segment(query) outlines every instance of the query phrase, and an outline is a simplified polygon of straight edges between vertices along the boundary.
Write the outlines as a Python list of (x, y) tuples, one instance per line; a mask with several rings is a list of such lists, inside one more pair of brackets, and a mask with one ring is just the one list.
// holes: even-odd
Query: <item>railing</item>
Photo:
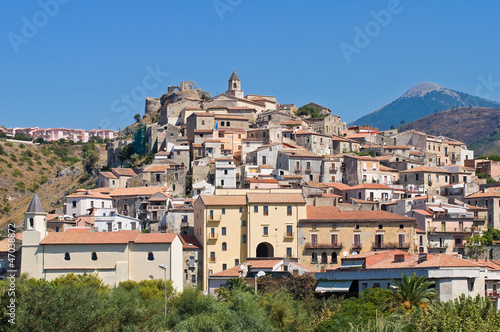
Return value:
[(181, 228), (185, 228), (189, 227), (189, 225), (187, 221), (182, 221), (181, 224)]
[(342, 243), (306, 243), (305, 248), (306, 249), (338, 249), (342, 248)]
[(448, 244), (446, 243), (440, 244), (442, 243), (428, 243), (428, 245), (427, 245), (429, 249), (441, 249), (448, 248)]
[(330, 173), (337, 173), (337, 171), (338, 169), (334, 167), (330, 168), (329, 172), (330, 170)]
[(317, 264), (318, 262), (318, 260), (316, 259), (311, 259), (311, 264)]
[(208, 221), (216, 221), (220, 222), (221, 220), (221, 216), (219, 215), (209, 215), (208, 217)]
[(216, 262), (216, 258), (214, 257), (209, 257), (209, 262), (211, 263), (215, 263)]
[(481, 222), (485, 222), (487, 219), (487, 217), (483, 216), (479, 217), (481, 216), (474, 216), (473, 219), (474, 221)]
[(436, 219), (454, 219), (469, 218), (473, 218), (473, 215), (471, 214), (447, 214), (441, 213), (443, 214), (438, 214), (433, 218)]
[(210, 240), (214, 240), (218, 239), (218, 233), (208, 233), (208, 239)]
[(465, 248), (466, 243), (454, 243), (454, 248)]
[(284, 238), (287, 239), (293, 239), (295, 237), (295, 233), (293, 232), (285, 232), (284, 234)]
[(306, 167), (305, 171), (306, 173), (310, 173), (311, 171), (311, 167)]
[(301, 172), (301, 168), (296, 168), (295, 171), (295, 173), (300, 173)]
[(361, 249), (362, 247), (362, 243), (353, 243), (352, 245), (352, 249)]
[(486, 291), (485, 294), (485, 296), (496, 299), (497, 297), (498, 299), (498, 293), (497, 291), (489, 292)]

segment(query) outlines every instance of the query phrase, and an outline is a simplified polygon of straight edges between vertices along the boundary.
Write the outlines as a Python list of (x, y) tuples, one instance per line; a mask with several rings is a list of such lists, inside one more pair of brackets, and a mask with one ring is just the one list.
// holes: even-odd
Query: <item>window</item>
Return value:
[(354, 234), (353, 248), (359, 248), (361, 247), (360, 234), (358, 233), (359, 234)]
[(358, 230), (360, 229), (360, 226), (359, 225), (355, 225), (355, 229)]
[(221, 180), (221, 186), (224, 186), (224, 180)]
[(221, 232), (224, 237), (226, 234), (226, 227), (222, 227)]
[(243, 207), (239, 207), (239, 213), (242, 213), (243, 211)]
[(153, 252), (149, 252), (148, 255), (147, 259), (148, 261), (152, 261), (154, 260), (154, 256)]
[(34, 219), (33, 218), (29, 218), (29, 224), (30, 228), (33, 228), (34, 226)]
[(222, 251), (227, 251), (227, 244), (228, 243), (224, 242), (222, 244)]
[(262, 165), (266, 165), (267, 161), (267, 158), (264, 154), (262, 157)]
[(227, 264), (222, 264), (222, 269), (223, 271), (227, 270)]
[(246, 243), (247, 241), (247, 236), (248, 235), (244, 234), (242, 236), (242, 243)]
[(318, 234), (311, 234), (311, 243), (312, 247), (317, 247), (318, 243)]
[(263, 209), (263, 215), (266, 216), (268, 215), (268, 206), (264, 206)]
[(228, 170), (224, 170), (224, 175), (228, 175)]
[(331, 243), (332, 247), (337, 247), (338, 245), (338, 235), (336, 234), (331, 234)]
[(383, 229), (383, 225), (378, 225), (378, 229)]
[(131, 222), (131, 230), (136, 230), (137, 224), (136, 222)]
[(70, 260), (70, 256), (69, 252), (66, 252), (64, 256), (64, 260), (69, 261)]
[(222, 208), (221, 210), (221, 214), (223, 214), (224, 216), (225, 212), (225, 208)]
[(293, 225), (286, 225), (286, 232), (288, 237), (292, 237), (293, 235)]
[(215, 262), (215, 252), (211, 251), (213, 252), (210, 252), (210, 262)]
[(291, 247), (287, 247), (286, 250), (286, 257), (292, 257), (292, 249)]
[(380, 283), (374, 283), (373, 286), (373, 288), (380, 288)]
[(337, 254), (338, 253), (334, 252), (332, 253), (331, 262), (332, 264), (336, 264), (338, 263)]
[(291, 216), (292, 214), (292, 206), (287, 206), (287, 216)]
[(258, 213), (258, 206), (254, 206), (254, 213)]
[(91, 256), (91, 260), (96, 261), (97, 260), (97, 256), (96, 252), (92, 252)]
[(404, 248), (405, 246), (405, 234), (398, 234), (398, 240), (399, 248)]
[(314, 251), (311, 255), (311, 263), (317, 263), (317, 253), (314, 253)]
[(382, 234), (376, 234), (375, 237), (375, 248), (382, 248), (384, 245), (384, 235)]
[(417, 172), (415, 175), (415, 180), (418, 181), (419, 181), (419, 175)]
[(268, 226), (263, 226), (263, 234), (264, 236), (268, 236)]
[(76, 208), (76, 201), (72, 201), (72, 207), (75, 208)]
[(55, 232), (59, 232), (59, 228), (57, 225), (55, 228)]
[(399, 227), (400, 229), (404, 229), (404, 225), (402, 223)]
[(196, 283), (196, 276), (197, 275), (193, 274), (191, 276), (191, 281), (192, 283)]
[(246, 227), (246, 220), (242, 220), (241, 225), (242, 223), (242, 227)]

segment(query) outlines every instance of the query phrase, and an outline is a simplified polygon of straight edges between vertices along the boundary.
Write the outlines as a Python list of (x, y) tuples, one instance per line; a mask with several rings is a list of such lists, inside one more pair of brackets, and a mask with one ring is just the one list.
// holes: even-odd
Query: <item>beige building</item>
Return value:
[(207, 276), (233, 267), (245, 261), (250, 257), (298, 257), (296, 230), (298, 221), (305, 216), (305, 202), (300, 190), (269, 189), (247, 190), (238, 189), (228, 190), (217, 189), (215, 195), (200, 195), (194, 205), (194, 225), (195, 235), (204, 247), (203, 267), (204, 283), (204, 289), (207, 289)]
[(440, 167), (422, 166), (400, 172), (400, 183), (404, 185), (405, 189), (408, 185), (412, 185), (423, 189), (424, 192), (428, 192), (430, 194), (439, 194), (441, 187), (450, 184), (451, 176), (451, 172), (445, 169)]
[(395, 214), (385, 211), (341, 211), (335, 206), (307, 206), (307, 216), (301, 219), (298, 225), (298, 247), (300, 263), (318, 269), (325, 269), (334, 267), (339, 263), (341, 258), (349, 254), (358, 254), (374, 250), (397, 249), (413, 252), (414, 248), (414, 235), (416, 223), (415, 219)]
[(97, 273), (106, 285), (116, 286), (123, 281), (132, 280), (137, 281), (149, 279), (163, 279), (164, 271), (158, 266), (162, 264), (167, 265), (167, 278), (173, 281), (174, 288), (178, 291), (182, 291), (183, 287), (182, 241), (177, 234), (169, 233), (144, 234), (139, 231), (95, 232), (80, 228), (71, 229), (65, 232), (47, 232), (45, 219), (46, 215), (36, 193), (25, 215), (22, 249), (21, 273), (28, 273), (31, 278), (51, 280), (68, 273)]

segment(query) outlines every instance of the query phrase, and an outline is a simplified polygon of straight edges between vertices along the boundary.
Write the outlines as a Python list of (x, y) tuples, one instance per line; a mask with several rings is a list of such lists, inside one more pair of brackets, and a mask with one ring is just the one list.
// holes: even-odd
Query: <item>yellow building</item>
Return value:
[(415, 250), (414, 238), (416, 219), (395, 214), (385, 211), (346, 211), (340, 212), (338, 208), (333, 206), (306, 206), (307, 216), (300, 219), (298, 226), (298, 241), (299, 263), (318, 269), (323, 269), (335, 267), (340, 262), (340, 258), (350, 255), (379, 250), (394, 249), (404, 250), (411, 253)]
[(305, 201), (300, 190), (292, 189), (273, 189), (257, 190), (227, 189), (225, 190), (217, 190), (215, 195), (200, 195), (194, 205), (194, 227), (195, 235), (204, 247), (203, 260), (204, 289), (207, 290), (207, 276), (231, 268), (252, 257), (298, 257), (296, 229), (299, 220), (305, 218)]

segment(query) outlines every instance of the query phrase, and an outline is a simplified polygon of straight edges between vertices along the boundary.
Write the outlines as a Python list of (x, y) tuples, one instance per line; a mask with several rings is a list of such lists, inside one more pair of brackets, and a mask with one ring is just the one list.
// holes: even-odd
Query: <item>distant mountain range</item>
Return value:
[(432, 135), (449, 137), (463, 142), (471, 149), (475, 151), (476, 155), (500, 154), (500, 108), (465, 107), (467, 108), (455, 108), (445, 111), (432, 114), (397, 128), (401, 131), (410, 130), (417, 130)]
[(441, 86), (430, 82), (423, 82), (411, 88), (399, 98), (373, 112), (366, 115), (354, 121), (349, 125), (370, 125), (381, 130), (385, 130), (398, 127), (403, 124), (413, 121), (434, 113), (450, 109), (456, 107), (477, 107), (500, 108), (500, 103), (453, 90)]

